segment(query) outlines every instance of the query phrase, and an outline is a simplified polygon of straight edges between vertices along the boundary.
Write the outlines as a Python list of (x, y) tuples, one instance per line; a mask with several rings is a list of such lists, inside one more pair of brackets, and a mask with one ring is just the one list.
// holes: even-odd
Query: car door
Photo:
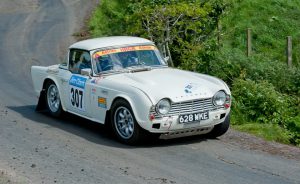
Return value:
[(98, 122), (103, 123), (105, 122), (105, 119), (106, 113), (108, 109), (107, 104), (110, 103), (111, 103), (112, 98), (109, 98), (109, 89), (103, 87), (102, 85), (103, 85), (101, 81), (106, 79), (104, 79), (100, 77), (95, 77), (89, 85), (91, 90), (91, 98), (90, 96), (91, 101), (90, 103), (91, 111), (93, 118), (94, 119)]
[(69, 53), (69, 64), (68, 68), (69, 72), (66, 72), (62, 80), (64, 82), (63, 89), (65, 93), (64, 97), (67, 110), (77, 114), (89, 117), (91, 116), (91, 112), (89, 111), (90, 103), (90, 85), (88, 85), (91, 81), (90, 77), (81, 75), (81, 69), (87, 68), (91, 68), (90, 52), (78, 49), (71, 49)]

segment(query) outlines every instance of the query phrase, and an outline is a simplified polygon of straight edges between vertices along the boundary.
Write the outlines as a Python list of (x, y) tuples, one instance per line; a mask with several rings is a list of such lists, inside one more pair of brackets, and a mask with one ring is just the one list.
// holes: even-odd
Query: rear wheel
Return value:
[(214, 126), (213, 130), (209, 133), (208, 134), (209, 137), (214, 138), (221, 136), (227, 132), (229, 128), (230, 124), (230, 114), (228, 114), (224, 121), (224, 122), (221, 123)]
[(61, 115), (62, 111), (61, 102), (59, 92), (57, 87), (54, 82), (48, 82), (46, 86), (46, 101), (47, 107), (51, 114), (53, 116), (57, 117)]
[(124, 100), (120, 99), (119, 99), (112, 105), (111, 118), (111, 123), (113, 131), (116, 137), (119, 141), (123, 143), (132, 145), (136, 144), (142, 140), (146, 133), (146, 131), (139, 126), (137, 122), (130, 106), (128, 102)]

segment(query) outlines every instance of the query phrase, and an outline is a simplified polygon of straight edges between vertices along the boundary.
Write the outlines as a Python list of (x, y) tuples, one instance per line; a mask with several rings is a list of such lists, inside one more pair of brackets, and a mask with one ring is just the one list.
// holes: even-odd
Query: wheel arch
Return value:
[(132, 104), (128, 101), (126, 97), (122, 96), (116, 96), (112, 101), (109, 107), (106, 112), (105, 117), (105, 122), (103, 123), (107, 124), (111, 123), (111, 119), (110, 116), (112, 111), (112, 107), (114, 103), (118, 100), (123, 100), (129, 103), (129, 104), (132, 109)]
[[(108, 120), (109, 120), (110, 123), (112, 121), (108, 118), (107, 117), (110, 117), (110, 113), (112, 112), (112, 107), (114, 103), (118, 100), (125, 100), (130, 106), (134, 116), (137, 122), (143, 129), (147, 129), (147, 126), (145, 126), (145, 123), (149, 121), (148, 118), (149, 118), (150, 108), (150, 106), (148, 110), (147, 106), (143, 105), (144, 106), (140, 107), (142, 103), (140, 102), (136, 102), (136, 99), (132, 99), (130, 96), (123, 94), (119, 94), (112, 100), (106, 113), (106, 116), (105, 121)], [(149, 105), (151, 103), (152, 105), (151, 101), (149, 101)], [(147, 99), (148, 99), (148, 97), (144, 97)], [(106, 121), (105, 123), (107, 123)], [(143, 109), (144, 108), (146, 109)]]
[[(135, 117), (139, 125), (143, 128), (148, 130), (149, 128), (149, 116), (151, 107), (154, 105), (153, 101), (147, 93), (140, 89), (139, 88), (112, 80), (103, 80), (101, 84), (98, 88), (96, 96), (106, 98), (107, 102), (105, 112), (103, 113), (102, 118), (103, 118), (101, 122), (107, 124), (108, 120), (108, 115), (109, 117), (112, 110), (112, 104), (114, 104), (118, 99), (122, 99), (127, 101), (130, 106)], [(103, 94), (103, 91), (107, 93)]]
[[(133, 112), (134, 110), (133, 109), (133, 105), (130, 99), (131, 98), (129, 98), (124, 95), (118, 95), (120, 96), (116, 96), (112, 101), (108, 110), (106, 111), (111, 111), (112, 109), (113, 104), (118, 100), (123, 100), (129, 103), (129, 104)], [(133, 113), (135, 113), (134, 111)]]
[[(109, 110), (110, 114), (108, 114), (112, 121), (110, 121), (110, 124), (105, 124), (110, 126), (112, 131), (113, 131), (117, 139), (122, 142), (127, 144), (132, 145), (136, 144), (142, 141), (142, 140), (146, 140), (149, 137), (150, 133), (138, 120), (136, 114), (134, 106), (131, 101), (133, 99), (127, 98), (124, 96), (118, 96), (113, 99), (111, 106)], [(120, 107), (124, 108), (124, 107), (129, 110), (131, 109), (131, 113), (135, 120), (133, 120), (133, 124), (134, 130), (128, 139), (123, 137), (124, 135), (122, 136), (118, 127), (112, 119), (115, 119), (115, 114), (110, 112), (117, 112), (119, 111), (114, 111), (112, 107), (119, 109)], [(120, 100), (124, 101), (123, 103), (123, 105), (116, 105), (112, 105), (118, 101), (119, 100)], [(128, 105), (125, 105), (124, 102), (126, 102), (127, 102)], [(129, 109), (125, 107), (128, 106), (131, 108)]]
[[(54, 83), (57, 87), (59, 91), (60, 97), (62, 97), (62, 92), (59, 84), (57, 80), (54, 78), (50, 76), (49, 76), (45, 78), (43, 82), (42, 89), (41, 89), (39, 98), (37, 107), (36, 109), (37, 111), (46, 109), (46, 97), (45, 99), (46, 92), (46, 88), (48, 83), (50, 82)], [(66, 110), (65, 107), (64, 101), (61, 98), (61, 104), (64, 111)]]

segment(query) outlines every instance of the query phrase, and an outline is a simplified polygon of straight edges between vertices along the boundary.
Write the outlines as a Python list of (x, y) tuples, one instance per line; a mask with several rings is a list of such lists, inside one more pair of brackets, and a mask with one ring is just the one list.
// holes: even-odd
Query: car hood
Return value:
[(209, 98), (213, 97), (216, 92), (220, 90), (223, 90), (230, 94), (230, 92), (228, 88), (222, 80), (210, 76), (186, 71), (170, 68), (162, 68), (160, 69), (151, 69), (153, 70), (139, 72), (118, 74), (107, 76), (106, 79), (112, 82), (119, 83), (119, 85), (129, 85), (133, 87), (137, 88), (141, 90), (151, 99), (153, 103), (156, 103), (163, 98), (169, 98), (173, 102), (177, 102), (200, 98)]

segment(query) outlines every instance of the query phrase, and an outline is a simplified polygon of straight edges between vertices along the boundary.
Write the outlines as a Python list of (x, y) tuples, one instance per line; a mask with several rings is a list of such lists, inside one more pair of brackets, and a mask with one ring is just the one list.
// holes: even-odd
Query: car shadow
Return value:
[(116, 141), (112, 135), (111, 130), (107, 126), (94, 122), (66, 112), (61, 117), (57, 118), (51, 116), (49, 112), (45, 111), (40, 111), (38, 112), (35, 110), (36, 106), (34, 105), (28, 105), (24, 106), (8, 106), (7, 108), (20, 114), (25, 118), (30, 120), (35, 123), (42, 124), (53, 127), (58, 128), (95, 143), (113, 147), (124, 148), (142, 148), (161, 147), (182, 145), (195, 143), (204, 142), (209, 139), (203, 135), (193, 136), (173, 139), (165, 140), (156, 138), (151, 140), (151, 139), (136, 146), (131, 146), (125, 145)]

